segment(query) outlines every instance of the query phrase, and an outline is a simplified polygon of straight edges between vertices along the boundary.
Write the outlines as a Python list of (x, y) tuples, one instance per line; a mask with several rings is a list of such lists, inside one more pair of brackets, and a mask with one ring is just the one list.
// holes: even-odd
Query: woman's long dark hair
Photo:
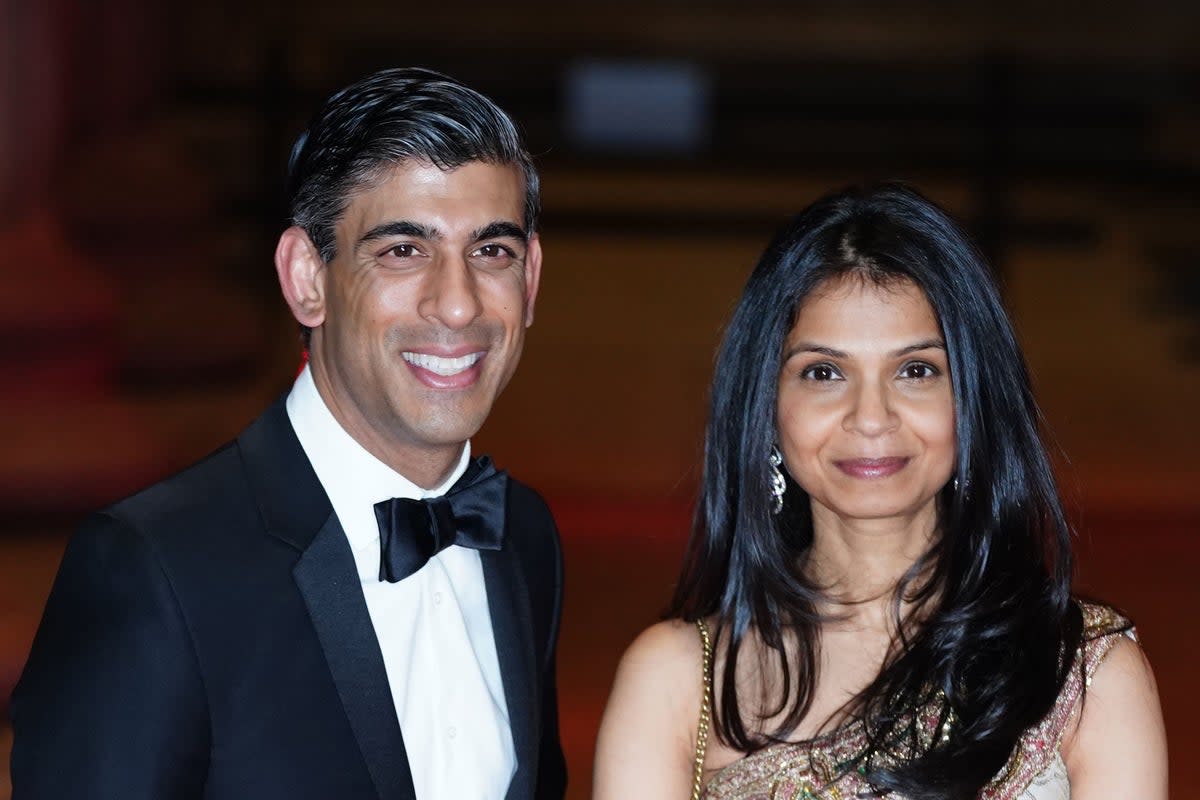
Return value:
[[(812, 541), (812, 521), (807, 494), (788, 478), (783, 513), (770, 513), (768, 452), (776, 441), (776, 399), (783, 344), (803, 300), (823, 282), (849, 273), (878, 285), (908, 280), (923, 290), (941, 325), (951, 369), (957, 440), (954, 478), (938, 497), (938, 537), (898, 585), (892, 606), (899, 622), (901, 597), (914, 601), (919, 627), (904, 635), (877, 677), (847, 709), (864, 723), (871, 743), (861, 762), (874, 788), (916, 798), (972, 798), (1002, 769), (1021, 734), (1051, 710), (1081, 639), (1082, 616), (1070, 596), (1070, 537), (1050, 465), (1038, 431), (1039, 418), (1024, 360), (988, 269), (959, 226), (942, 210), (909, 187), (889, 184), (830, 195), (804, 210), (770, 244), (750, 277), (725, 335), (716, 366), (706, 438), (703, 484), (680, 580), (668, 614), (687, 620), (715, 616), (724, 660), (714, 701), (717, 734), (731, 747), (748, 752), (789, 737), (810, 709), (817, 672), (823, 590), (803, 574), (803, 558)], [(751, 630), (783, 672), (784, 682), (763, 717), (782, 716), (777, 730), (761, 731), (739, 707), (735, 677), (742, 644)], [(933, 707), (949, 722), (933, 743), (920, 741), (911, 722), (919, 710)]]

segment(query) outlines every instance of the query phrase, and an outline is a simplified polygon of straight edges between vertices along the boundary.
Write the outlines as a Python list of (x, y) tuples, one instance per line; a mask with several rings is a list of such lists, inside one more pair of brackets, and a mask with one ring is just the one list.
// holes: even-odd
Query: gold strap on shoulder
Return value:
[(703, 787), (703, 767), (705, 759), (711, 718), (710, 698), (712, 689), (712, 644), (707, 627), (703, 619), (697, 619), (696, 623), (703, 646), (703, 676), (702, 697), (696, 741), (693, 777), (692, 800), (700, 800)]

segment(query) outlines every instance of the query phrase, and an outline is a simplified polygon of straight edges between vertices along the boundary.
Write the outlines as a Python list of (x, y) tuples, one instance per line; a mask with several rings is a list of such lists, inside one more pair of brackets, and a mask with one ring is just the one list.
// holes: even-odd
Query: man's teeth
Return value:
[(455, 358), (446, 358), (428, 354), (408, 352), (403, 352), (404, 360), (416, 366), (442, 376), (449, 376), (457, 374), (474, 365), (482, 357), (483, 353), (478, 352)]

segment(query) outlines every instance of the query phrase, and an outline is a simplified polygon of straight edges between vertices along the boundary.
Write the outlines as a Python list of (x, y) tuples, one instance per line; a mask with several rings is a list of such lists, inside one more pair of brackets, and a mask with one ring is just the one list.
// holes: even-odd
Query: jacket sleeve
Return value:
[(37, 800), (41, 798), (121, 798), (127, 800), (200, 797), (203, 791), (211, 739), (205, 695), (192, 640), (171, 583), (149, 540), (111, 515), (95, 515), (80, 528), (67, 547), (26, 667), (13, 695), (11, 709), (14, 736), (11, 763), (13, 800)]

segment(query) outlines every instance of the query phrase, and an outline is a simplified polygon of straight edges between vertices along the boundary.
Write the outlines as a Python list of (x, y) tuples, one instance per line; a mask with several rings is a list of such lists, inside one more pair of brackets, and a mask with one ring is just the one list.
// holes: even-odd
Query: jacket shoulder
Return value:
[(236, 443), (232, 440), (198, 462), (104, 509), (101, 513), (130, 527), (152, 540), (164, 540), (199, 529), (210, 530), (217, 528), (224, 517), (234, 513), (244, 518), (247, 511), (253, 512), (254, 505)]
[(286, 507), (297, 507), (307, 514), (328, 514), (323, 495), (315, 500), (309, 497), (316, 494), (312, 485), (316, 482), (288, 420), (284, 394), (233, 439), (192, 465), (109, 507), (105, 512), (155, 540), (187, 539), (200, 532), (206, 538), (220, 539), (230, 533), (241, 533), (248, 527), (264, 527), (265, 499), (270, 496)]
[(550, 569), (556, 576), (556, 583), (561, 573), (561, 544), (558, 529), (551, 511), (542, 496), (528, 485), (509, 478), (506, 537), (519, 551), (527, 569), (542, 573)]
[(550, 510), (541, 494), (523, 482), (510, 478), (508, 492), (509, 512), (510, 516), (517, 518), (525, 525), (545, 529), (551, 529), (557, 535), (557, 528)]

